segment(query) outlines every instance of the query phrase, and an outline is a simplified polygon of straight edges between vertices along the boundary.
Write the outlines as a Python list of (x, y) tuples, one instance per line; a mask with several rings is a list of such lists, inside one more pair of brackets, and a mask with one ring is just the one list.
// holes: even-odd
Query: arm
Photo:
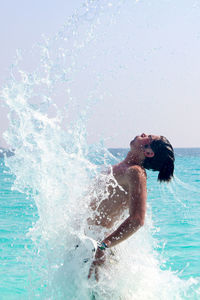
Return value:
[[(146, 208), (146, 173), (142, 168), (138, 166), (134, 166), (129, 168), (126, 174), (126, 180), (129, 187), (129, 217), (111, 234), (106, 238), (102, 241), (109, 247), (112, 247), (125, 240), (138, 230), (144, 223)], [(105, 261), (105, 252), (98, 248), (96, 252), (94, 261), (91, 265), (88, 276), (89, 279), (94, 271), (96, 280), (98, 280), (98, 267), (102, 265)]]
[(147, 195), (146, 190), (146, 176), (145, 172), (142, 168), (138, 166), (134, 166), (129, 168), (125, 176), (129, 187), (129, 217), (111, 234), (106, 238), (102, 241), (110, 247), (112, 247), (125, 240), (138, 230), (144, 223), (146, 208), (146, 199)]

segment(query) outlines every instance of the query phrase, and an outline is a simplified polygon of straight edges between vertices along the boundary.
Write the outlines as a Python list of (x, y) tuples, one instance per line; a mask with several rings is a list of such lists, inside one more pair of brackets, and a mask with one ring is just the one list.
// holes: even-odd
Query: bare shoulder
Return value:
[(133, 166), (129, 167), (126, 171), (126, 177), (128, 181), (139, 181), (143, 180), (141, 181), (146, 181), (146, 174), (145, 169), (144, 169), (140, 166), (138, 165)]

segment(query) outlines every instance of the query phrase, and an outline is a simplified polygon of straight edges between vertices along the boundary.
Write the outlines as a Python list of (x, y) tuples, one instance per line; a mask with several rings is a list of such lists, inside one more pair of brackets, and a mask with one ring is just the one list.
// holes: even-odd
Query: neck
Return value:
[(133, 165), (137, 165), (142, 166), (142, 164), (144, 160), (144, 159), (143, 155), (141, 155), (138, 153), (136, 153), (129, 151), (125, 159), (124, 158), (124, 162), (128, 165), (132, 166)]

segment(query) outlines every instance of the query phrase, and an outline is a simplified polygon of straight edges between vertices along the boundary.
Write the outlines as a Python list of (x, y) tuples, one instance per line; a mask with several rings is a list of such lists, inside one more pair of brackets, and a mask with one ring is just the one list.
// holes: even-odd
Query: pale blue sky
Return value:
[[(114, 20), (114, 24), (108, 26), (108, 20), (112, 19), (112, 14), (117, 12), (114, 8), (108, 9), (104, 16), (100, 16), (100, 24), (95, 32), (96, 36), (95, 43), (87, 46), (80, 55), (80, 65), (85, 61), (87, 73), (79, 74), (75, 79), (73, 89), (78, 91), (76, 92), (79, 98), (86, 93), (85, 89), (89, 91), (93, 83), (93, 74), (98, 74), (102, 76), (101, 85), (101, 91), (104, 96), (102, 100), (95, 105), (88, 124), (89, 142), (97, 141), (101, 137), (105, 138), (107, 147), (127, 147), (131, 139), (137, 134), (142, 132), (166, 135), (175, 147), (200, 147), (199, 129), (200, 93), (199, 79), (200, 75), (200, 6), (198, 0), (155, 0), (143, 1), (124, 0), (119, 15)], [(78, 0), (69, 1), (55, 0), (32, 0), (4, 1), (0, 0), (1, 7), (0, 12), (0, 36), (1, 40), (0, 73), (0, 85), (4, 82), (9, 73), (8, 69), (14, 58), (16, 49), (20, 48), (30, 52), (33, 45), (40, 41), (42, 33), (51, 38), (56, 34), (73, 11), (81, 6), (84, 1)], [(5, 110), (1, 108), (1, 134), (7, 128), (6, 114)], [(61, 104), (64, 99), (58, 99)], [(116, 0), (116, 4), (120, 2)]]

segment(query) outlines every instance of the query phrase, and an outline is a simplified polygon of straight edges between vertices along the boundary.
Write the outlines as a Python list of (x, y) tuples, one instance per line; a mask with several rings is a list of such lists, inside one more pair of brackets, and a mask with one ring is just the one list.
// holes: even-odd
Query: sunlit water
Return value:
[[(116, 185), (112, 175), (108, 178), (103, 171), (124, 157), (125, 153), (122, 149), (110, 152), (104, 146), (103, 140), (93, 144), (88, 144), (88, 134), (87, 123), (93, 114), (99, 114), (96, 105), (113, 90), (109, 80), (123, 67), (119, 62), (120, 56), (115, 47), (105, 48), (103, 43), (99, 44), (106, 33), (108, 38), (113, 29), (120, 24), (120, 15), (131, 9), (137, 9), (131, 1), (100, 1), (86, 1), (84, 6), (70, 18), (56, 36), (50, 39), (44, 38), (28, 55), (19, 52), (11, 69), (10, 79), (3, 89), (1, 95), (9, 111), (9, 127), (4, 137), (11, 149), (15, 149), (15, 155), (1, 160), (1, 261), (1, 299), (8, 299), (125, 299), (199, 299), (199, 241), (198, 237), (199, 227), (199, 152), (177, 152), (175, 180), (170, 185), (158, 184), (154, 173), (148, 172), (148, 208), (145, 225), (132, 237), (115, 248), (113, 257), (109, 257), (105, 266), (100, 273), (100, 279), (98, 283), (92, 278), (88, 281), (87, 276), (97, 239), (102, 237), (102, 232), (89, 232), (86, 219), (92, 214), (88, 208), (91, 200), (95, 196), (102, 199), (107, 196), (102, 187), (108, 183)], [(102, 182), (94, 189), (94, 179), (100, 176)], [(106, 80), (108, 91), (101, 89)], [(123, 47), (123, 43), (117, 42), (119, 47)], [(98, 31), (102, 26), (104, 31)], [(28, 63), (34, 61), (34, 66)]]
[[(94, 279), (86, 280), (89, 263), (81, 263), (92, 249), (91, 242), (78, 226), (74, 225), (74, 213), (71, 208), (71, 200), (75, 201), (75, 210), (80, 218), (84, 218), (85, 210), (83, 201), (78, 202), (75, 195), (70, 201), (67, 191), (63, 201), (59, 194), (59, 186), (51, 197), (48, 190), (52, 184), (47, 189), (46, 199), (40, 198), (40, 209), (45, 211), (40, 215), (33, 197), (12, 190), (13, 178), (1, 159), (1, 263), (2, 267), (1, 278), (1, 298), (6, 299), (26, 299), (26, 297), (44, 299), (91, 299), (91, 295), (96, 293), (96, 299), (107, 299), (110, 294), (111, 299), (199, 299), (199, 278), (200, 258), (199, 249), (200, 245), (199, 236), (199, 192), (198, 187), (199, 177), (198, 161), (200, 156), (184, 155), (177, 155), (176, 160), (176, 180), (168, 186), (157, 184), (155, 173), (148, 172), (148, 209), (146, 226), (127, 241), (118, 246), (117, 262), (109, 262), (110, 266), (100, 274), (101, 281), (96, 285)], [(77, 256), (75, 248), (76, 244), (80, 239), (87, 244), (88, 252), (84, 247), (81, 259)], [(85, 220), (81, 219), (79, 225), (84, 227)], [(73, 175), (75, 179), (70, 179), (70, 184), (76, 181), (77, 177)], [(76, 189), (80, 189), (80, 185), (75, 185)], [(123, 151), (118, 150), (121, 154), (123, 158)], [(67, 172), (65, 176), (66, 182), (68, 177)], [(57, 199), (52, 201), (57, 193)], [(71, 256), (68, 261), (66, 256)], [(113, 163), (112, 157), (109, 163)]]

